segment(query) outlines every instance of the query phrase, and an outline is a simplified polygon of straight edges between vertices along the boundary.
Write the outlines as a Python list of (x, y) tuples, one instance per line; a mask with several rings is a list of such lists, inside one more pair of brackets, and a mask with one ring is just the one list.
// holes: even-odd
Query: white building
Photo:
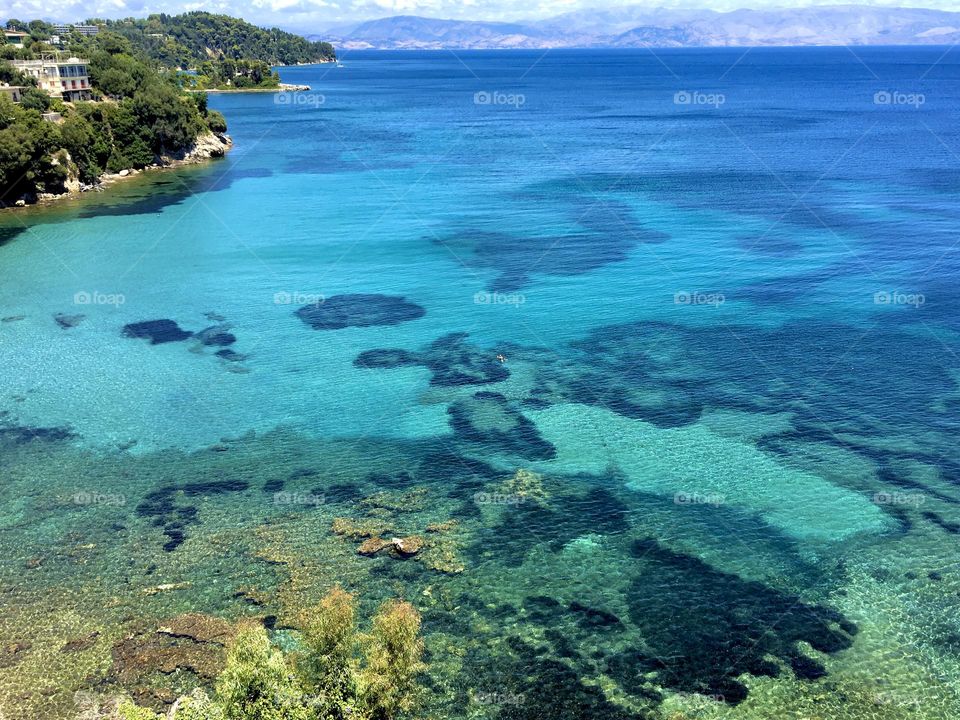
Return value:
[(64, 60), (43, 59), (39, 60), (17, 60), (11, 61), (13, 66), (24, 73), (36, 79), (40, 88), (55, 97), (60, 97), (65, 101), (88, 100), (92, 98), (92, 94), (87, 70), (88, 61), (75, 58)]
[(22, 48), (26, 39), (30, 37), (29, 33), (11, 30), (4, 30), (5, 42)]
[(99, 27), (94, 25), (64, 24), (54, 24), (53, 27), (54, 32), (60, 35), (66, 35), (73, 31), (75, 31), (85, 36), (92, 36), (97, 35), (99, 31)]
[(4, 95), (10, 99), (13, 103), (19, 103), (22, 97), (22, 93), (25, 88), (21, 86), (0, 85), (0, 95)]

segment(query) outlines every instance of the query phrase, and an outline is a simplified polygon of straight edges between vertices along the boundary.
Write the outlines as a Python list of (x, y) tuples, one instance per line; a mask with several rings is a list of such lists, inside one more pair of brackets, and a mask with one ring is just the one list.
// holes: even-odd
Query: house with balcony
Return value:
[(93, 98), (88, 73), (88, 61), (76, 58), (70, 58), (66, 60), (45, 59), (35, 60), (15, 60), (11, 62), (15, 68), (37, 80), (38, 87), (52, 96), (61, 98), (66, 101), (88, 100)]

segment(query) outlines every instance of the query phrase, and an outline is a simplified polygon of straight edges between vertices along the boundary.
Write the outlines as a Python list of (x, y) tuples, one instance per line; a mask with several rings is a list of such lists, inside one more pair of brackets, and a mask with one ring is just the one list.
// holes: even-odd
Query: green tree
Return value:
[(303, 692), (282, 653), (271, 646), (265, 630), (260, 625), (246, 624), (240, 628), (229, 650), (226, 667), (218, 678), (216, 685), (217, 698), (222, 709), (225, 720), (311, 720), (305, 704)]
[(219, 111), (209, 111), (206, 116), (207, 127), (214, 133), (225, 133), (227, 130), (227, 123), (225, 118)]
[(20, 103), (22, 108), (31, 110), (35, 110), (42, 113), (50, 109), (52, 103), (52, 99), (49, 94), (34, 87), (28, 87), (23, 90)]
[(298, 667), (306, 685), (312, 692), (315, 699), (313, 704), (317, 717), (327, 720), (340, 720), (357, 717), (358, 695), (354, 649), (356, 634), (354, 622), (355, 614), (355, 600), (353, 596), (338, 587), (331, 591), (310, 614), (305, 624), (303, 637), (306, 651), (300, 658)]

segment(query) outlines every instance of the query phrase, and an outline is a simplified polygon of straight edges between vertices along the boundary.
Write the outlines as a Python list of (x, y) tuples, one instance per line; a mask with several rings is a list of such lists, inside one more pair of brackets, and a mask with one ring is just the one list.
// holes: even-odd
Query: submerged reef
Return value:
[(452, 333), (437, 339), (421, 352), (411, 352), (399, 349), (379, 349), (364, 351), (353, 361), (356, 367), (371, 369), (385, 369), (412, 366), (424, 366), (432, 372), (430, 383), (436, 386), (454, 386), (496, 383), (506, 379), (510, 374), (506, 366), (497, 360), (495, 354), (467, 343), (468, 333)]
[(389, 326), (421, 318), (426, 314), (425, 309), (403, 298), (378, 294), (351, 294), (330, 297), (321, 302), (312, 303), (299, 308), (295, 313), (304, 323), (316, 330), (333, 330), (352, 327)]
[(124, 326), (123, 333), (125, 337), (149, 339), (152, 345), (186, 340), (193, 336), (193, 332), (182, 330), (175, 321), (168, 319), (158, 319), (128, 324)]

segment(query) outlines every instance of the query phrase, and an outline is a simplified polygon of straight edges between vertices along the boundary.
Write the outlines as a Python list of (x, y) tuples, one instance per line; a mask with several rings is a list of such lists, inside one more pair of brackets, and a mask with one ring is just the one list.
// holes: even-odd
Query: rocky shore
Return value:
[(21, 197), (7, 207), (22, 207), (54, 201), (75, 196), (81, 193), (102, 190), (113, 183), (151, 171), (169, 169), (202, 163), (212, 159), (223, 157), (232, 147), (233, 141), (227, 134), (208, 132), (198, 136), (190, 147), (176, 153), (164, 154), (157, 157), (154, 163), (141, 169), (131, 168), (122, 170), (116, 173), (104, 173), (95, 184), (87, 184), (80, 182), (72, 165), (72, 160), (67, 154), (63, 160), (71, 169), (70, 175), (64, 184), (63, 192), (51, 193), (39, 193), (35, 195)]
[(281, 83), (275, 87), (234, 88), (212, 89), (207, 89), (202, 92), (210, 94), (239, 93), (270, 93), (293, 92), (309, 91), (312, 89), (309, 85), (285, 83)]

